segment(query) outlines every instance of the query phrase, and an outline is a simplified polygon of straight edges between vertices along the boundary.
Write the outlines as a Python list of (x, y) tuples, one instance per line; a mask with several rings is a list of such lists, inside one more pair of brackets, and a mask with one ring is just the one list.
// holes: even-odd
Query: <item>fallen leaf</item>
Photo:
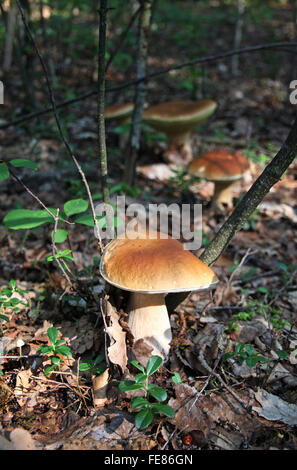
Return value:
[(293, 426), (297, 425), (297, 404), (288, 403), (277, 396), (269, 393), (263, 389), (259, 389), (255, 394), (256, 400), (261, 404), (261, 408), (259, 407), (253, 406), (253, 410), (261, 416), (270, 421), (280, 421)]
[(119, 315), (115, 309), (110, 303), (107, 299), (105, 299), (106, 313), (102, 315), (104, 320), (105, 326), (105, 330), (108, 335), (110, 339), (110, 345), (108, 348), (108, 355), (109, 359), (112, 363), (120, 366), (123, 372), (125, 371), (127, 363), (128, 358), (127, 357), (126, 338), (126, 334), (120, 325), (119, 320)]

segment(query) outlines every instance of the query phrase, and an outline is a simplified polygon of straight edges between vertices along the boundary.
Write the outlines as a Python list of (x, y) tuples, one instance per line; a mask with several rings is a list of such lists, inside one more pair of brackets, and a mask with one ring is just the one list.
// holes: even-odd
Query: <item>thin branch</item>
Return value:
[(106, 28), (107, 10), (108, 0), (100, 0), (99, 17), (99, 39), (98, 62), (98, 89), (97, 106), (98, 118), (98, 136), (99, 156), (101, 171), (101, 186), (104, 204), (109, 204), (110, 200), (109, 195), (109, 191), (107, 183), (107, 178), (108, 174), (107, 167), (107, 154), (105, 134), (105, 120), (104, 116), (105, 102), (105, 61), (106, 39)]
[[(227, 52), (196, 59), (163, 69), (147, 75), (138, 79), (128, 81), (114, 87), (106, 88), (105, 92), (107, 93), (119, 91), (137, 84), (142, 81), (146, 81), (164, 74), (168, 73), (173, 70), (177, 70), (187, 66), (191, 66), (202, 63), (209, 63), (230, 57), (237, 54), (256, 52), (269, 49), (277, 49), (285, 47), (297, 47), (297, 42), (278, 42), (274, 43), (247, 47), (242, 49), (226, 51)], [(1, 125), (0, 129), (5, 129), (12, 126), (20, 124), (24, 122), (48, 113), (53, 111), (53, 107), (48, 107), (48, 108), (23, 116), (17, 119)], [(63, 102), (56, 105), (56, 109), (58, 109), (78, 102), (88, 98), (97, 94), (97, 90), (91, 90), (75, 98)], [(287, 49), (285, 52), (289, 52)]]
[(67, 281), (69, 285), (73, 288), (73, 286), (72, 282), (69, 277), (56, 255), (56, 247), (55, 243), (56, 239), (56, 234), (59, 217), (59, 209), (58, 207), (57, 212), (55, 217), (55, 221), (52, 239), (52, 254), (55, 261), (59, 267)]
[(134, 13), (131, 17), (129, 22), (125, 29), (121, 34), (118, 40), (116, 45), (111, 53), (109, 58), (106, 64), (106, 66), (105, 70), (107, 71), (109, 67), (114, 60), (114, 59), (121, 49), (129, 32), (138, 16), (141, 10), (140, 6)]
[[(22, 185), (25, 190), (35, 199), (53, 219), (55, 222), (55, 215), (51, 212), (50, 211), (38, 197), (27, 187), (19, 177), (15, 174), (11, 168), (11, 166), (9, 166), (9, 169), (10, 173), (17, 182)], [(70, 222), (60, 217), (60, 220), (70, 225), (74, 225), (74, 223), (72, 222)]]

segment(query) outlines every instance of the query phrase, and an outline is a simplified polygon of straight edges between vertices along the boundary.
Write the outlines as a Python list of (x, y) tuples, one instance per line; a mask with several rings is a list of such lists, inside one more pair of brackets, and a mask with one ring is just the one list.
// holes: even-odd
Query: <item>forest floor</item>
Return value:
[[(296, 313), (297, 291), (297, 197), (296, 162), (274, 187), (213, 267), (220, 281), (217, 288), (210, 293), (192, 293), (171, 315), (173, 338), (169, 360), (152, 376), (152, 382), (166, 390), (169, 404), (176, 412), (175, 418), (156, 415), (151, 425), (142, 431), (133, 426), (135, 412), (131, 407), (131, 396), (117, 388), (123, 376), (119, 364), (109, 367), (109, 386), (100, 406), (95, 406), (91, 373), (78, 371), (78, 363), (87, 363), (106, 351), (106, 336), (99, 302), (105, 286), (110, 300), (120, 314), (119, 323), (127, 336), (128, 350), (133, 349), (125, 321), (126, 294), (104, 285), (98, 269), (99, 252), (92, 228), (85, 225), (70, 226), (68, 239), (58, 249), (72, 251), (73, 260), (68, 263), (76, 278), (76, 290), (71, 290), (55, 264), (46, 260), (51, 254), (51, 225), (29, 230), (8, 230), (2, 220), (9, 210), (20, 208), (39, 209), (38, 204), (18, 182), (12, 179), (0, 182), (0, 290), (2, 297), (13, 280), (20, 291), (12, 295), (20, 300), (18, 313), (8, 308), (0, 312), (8, 318), (0, 324), (0, 448), (146, 450), (175, 449), (179, 450), (214, 449), (297, 449), (297, 320)], [(248, 75), (255, 56), (241, 56), (239, 77), (229, 81), (230, 65), (228, 61), (211, 64), (199, 82), (199, 93), (186, 86), (175, 87), (189, 77), (185, 70), (161, 78), (148, 84), (148, 102), (154, 103), (168, 99), (200, 98), (201, 89), (218, 102), (218, 110), (211, 119), (199, 127), (192, 139), (194, 155), (217, 148), (240, 151), (251, 160), (251, 173), (234, 187), (234, 203), (248, 189), (283, 143), (289, 131), (295, 108), (288, 105), (288, 85), (284, 59), (277, 52), (279, 73), (272, 74), (273, 58)], [(49, 207), (62, 207), (67, 200), (85, 197), (84, 188), (55, 131), (53, 117), (47, 116), (39, 122), (33, 122), (1, 131), (0, 156), (6, 161), (18, 157), (27, 158), (38, 164), (38, 172), (19, 168), (16, 175)], [(185, 172), (179, 172), (170, 177), (149, 177), (156, 163), (163, 163), (164, 140), (145, 127), (135, 186), (128, 188), (120, 185), (113, 195), (126, 194), (127, 203), (200, 202), (203, 206), (203, 246), (207, 245), (229, 213), (218, 215), (209, 208), (214, 186), (209, 182), (193, 182)], [(82, 164), (93, 193), (100, 193), (96, 130), (96, 101), (91, 99), (60, 112), (73, 148)], [(73, 355), (62, 361), (59, 369), (46, 376), (44, 372), (51, 359), (36, 353), (39, 347), (50, 345), (47, 330), (56, 327)], [(115, 187), (121, 183), (124, 163), (119, 147), (119, 135), (114, 126), (107, 124), (110, 186)], [(91, 87), (92, 77), (81, 86), (82, 79), (89, 63), (88, 57), (76, 61), (62, 73), (63, 85), (73, 87), (78, 95)], [(149, 63), (156, 69), (176, 62), (182, 51), (176, 50), (168, 38), (166, 63), (155, 32)], [(275, 20), (267, 20), (264, 28), (258, 28), (256, 42), (252, 25), (247, 29), (245, 41), (250, 44), (268, 41)], [(203, 54), (230, 49), (231, 33), (227, 23), (222, 22), (221, 36)], [(0, 122), (9, 121), (20, 83), (16, 81)], [(290, 40), (286, 10), (280, 19), (284, 27), (278, 31), (279, 40)], [(124, 78), (114, 66), (110, 72), (112, 81), (119, 83)], [(174, 372), (179, 372), (182, 383), (173, 383)], [(141, 361), (142, 350), (134, 351), (135, 356)], [(128, 363), (131, 376), (137, 371)], [(218, 357), (220, 362), (211, 374)], [(124, 96), (128, 101), (130, 90)]]

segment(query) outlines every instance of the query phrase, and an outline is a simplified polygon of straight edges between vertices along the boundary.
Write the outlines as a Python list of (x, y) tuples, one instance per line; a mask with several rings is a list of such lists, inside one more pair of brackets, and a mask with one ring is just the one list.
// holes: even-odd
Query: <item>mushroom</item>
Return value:
[(156, 105), (150, 107), (143, 112), (143, 121), (153, 128), (158, 131), (164, 132), (167, 136), (168, 146), (164, 156), (165, 160), (171, 163), (183, 166), (187, 164), (192, 158), (192, 151), (190, 143), (190, 135), (197, 125), (209, 117), (213, 114), (217, 106), (215, 102), (211, 100), (201, 100), (199, 101), (176, 101), (166, 102)]
[(179, 241), (170, 237), (166, 239), (160, 237), (160, 233), (156, 233), (158, 238), (149, 238), (146, 233), (143, 238), (133, 239), (129, 238), (115, 239), (106, 246), (100, 262), (100, 273), (107, 282), (117, 287), (131, 292), (127, 313), (129, 314), (128, 324), (135, 341), (142, 339), (153, 349), (152, 353), (166, 359), (169, 353), (172, 336), (170, 323), (165, 301), (166, 293), (198, 291), (206, 290), (214, 287), (218, 280), (214, 272), (193, 254), (185, 249)]
[(193, 159), (188, 166), (188, 172), (194, 176), (204, 178), (215, 183), (215, 190), (212, 202), (213, 207), (216, 209), (223, 210), (225, 204), (228, 208), (232, 208), (232, 192), (234, 183), (243, 177), (244, 174), (248, 172), (250, 165), (249, 161), (242, 155), (238, 153), (232, 154), (224, 150), (217, 150), (215, 151), (207, 152), (198, 157)]
[(134, 105), (131, 101), (127, 103), (121, 104), (116, 104), (105, 107), (104, 113), (105, 117), (105, 119), (109, 120), (113, 120), (117, 121), (117, 124), (120, 125), (127, 123), (130, 119), (130, 117), (133, 113)]
[[(104, 115), (106, 120), (115, 121), (118, 126), (126, 124), (130, 122), (131, 116), (133, 112), (134, 107), (134, 103), (128, 102), (129, 103), (111, 105), (106, 107), (104, 111)], [(124, 149), (126, 146), (128, 140), (128, 136), (121, 134), (119, 139), (119, 143), (120, 149)]]

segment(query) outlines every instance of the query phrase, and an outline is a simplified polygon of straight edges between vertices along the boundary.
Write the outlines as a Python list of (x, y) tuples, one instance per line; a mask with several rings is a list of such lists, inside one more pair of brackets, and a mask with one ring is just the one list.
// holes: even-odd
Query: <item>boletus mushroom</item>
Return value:
[(166, 239), (160, 238), (160, 233), (156, 233), (158, 238), (151, 239), (146, 232), (145, 238), (132, 239), (128, 238), (113, 240), (107, 245), (101, 258), (100, 273), (107, 282), (117, 287), (131, 292), (128, 308), (128, 323), (135, 340), (142, 339), (153, 349), (152, 353), (160, 356), (164, 359), (168, 356), (172, 337), (171, 327), (165, 301), (166, 293), (198, 291), (208, 290), (214, 287), (218, 281), (214, 272), (193, 254), (185, 249), (179, 241), (170, 237)]
[(217, 106), (215, 102), (211, 100), (201, 100), (199, 101), (177, 101), (165, 102), (150, 107), (143, 112), (143, 121), (154, 129), (161, 132), (165, 133), (167, 137), (168, 147), (164, 155), (164, 159), (169, 162), (181, 166), (187, 165), (192, 158), (192, 151), (190, 141), (190, 137), (196, 126), (213, 114)]
[(248, 172), (250, 168), (250, 163), (244, 156), (238, 153), (232, 154), (224, 150), (217, 150), (213, 151), (207, 152), (198, 157), (193, 159), (188, 166), (188, 171), (191, 175), (205, 179), (214, 182), (215, 186), (214, 195), (212, 201), (212, 206), (216, 209), (223, 210), (225, 205), (228, 208), (232, 208), (232, 198), (233, 186), (235, 182), (242, 178), (244, 174)]
[(131, 101), (127, 103), (110, 105), (105, 107), (104, 113), (105, 119), (110, 120), (115, 120), (119, 126), (126, 123), (129, 122), (131, 114), (133, 113), (134, 105)]

